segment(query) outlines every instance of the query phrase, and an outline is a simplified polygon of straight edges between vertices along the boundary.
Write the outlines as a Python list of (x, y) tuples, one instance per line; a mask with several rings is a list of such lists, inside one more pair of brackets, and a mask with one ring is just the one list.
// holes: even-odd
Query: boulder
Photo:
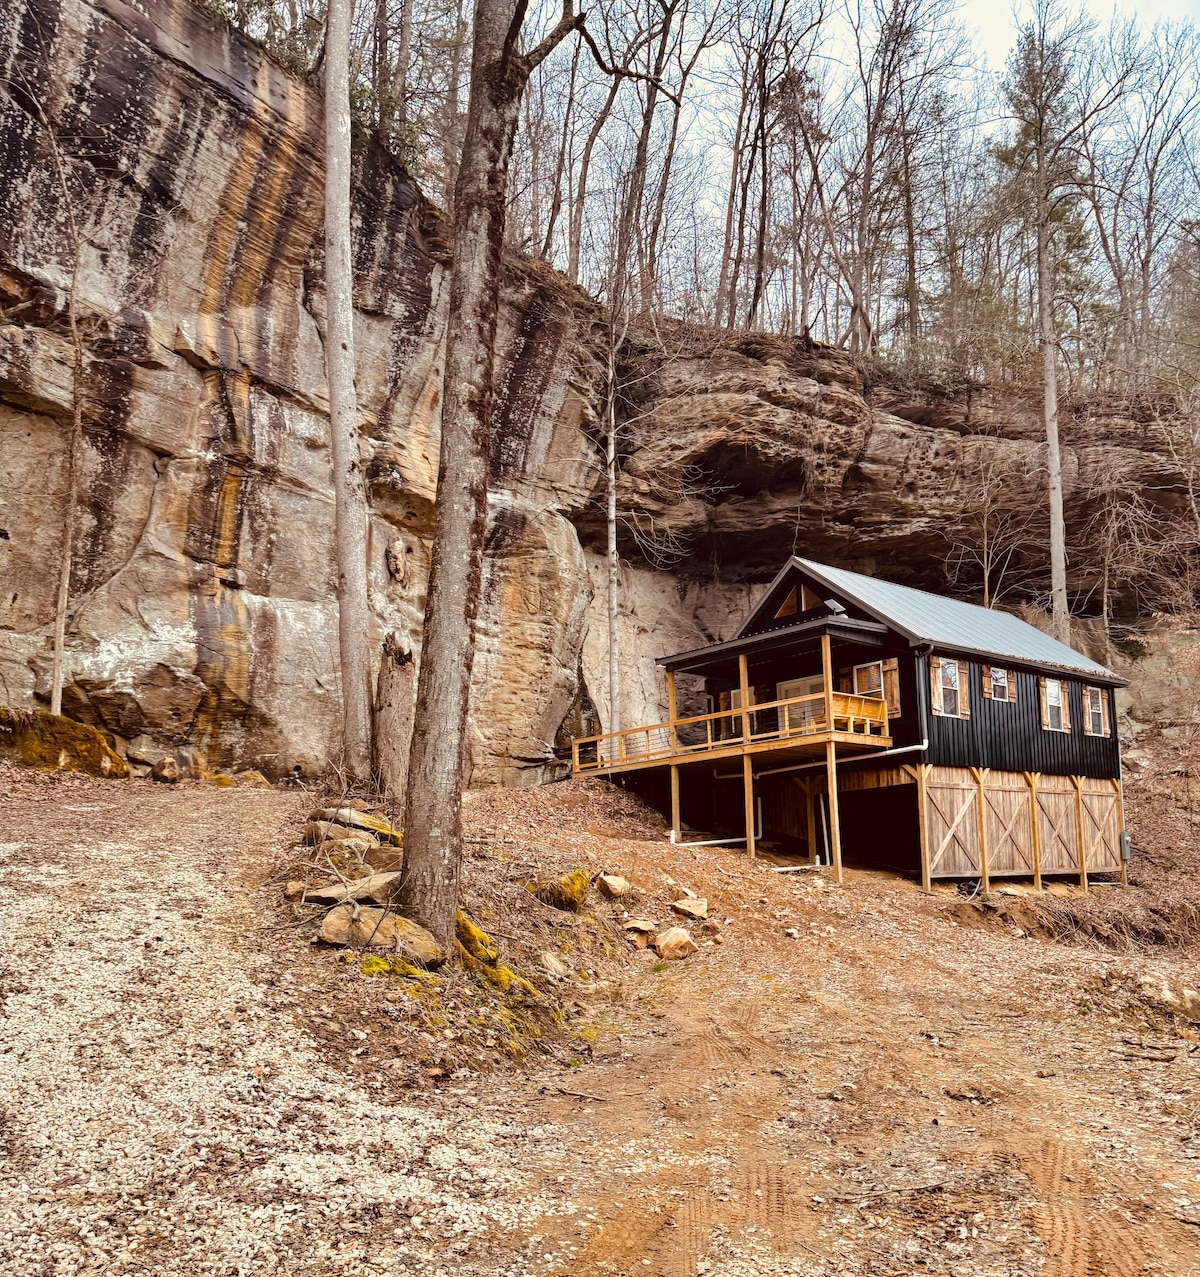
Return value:
[(333, 883), (304, 892), (304, 903), (325, 906), (334, 905), (353, 900), (385, 906), (389, 901), (391, 894), (401, 877), (399, 872), (374, 874), (345, 883)]
[(151, 779), (168, 783), (175, 783), (183, 779), (196, 780), (211, 779), (212, 774), (209, 770), (204, 752), (193, 746), (181, 746), (162, 757), (152, 766), (149, 774)]
[(171, 784), (177, 783), (181, 778), (179, 765), (173, 756), (169, 755), (159, 760), (149, 771), (149, 778), (154, 781)]
[(326, 915), (318, 937), (326, 943), (344, 947), (386, 949), (402, 954), (425, 967), (437, 967), (445, 961), (445, 954), (432, 934), (417, 924), (382, 908), (358, 908), (356, 918), (353, 904), (339, 904)]
[(10, 709), (0, 706), (0, 757), (7, 756), (43, 771), (70, 770), (106, 778), (128, 778), (131, 774), (129, 765), (113, 751), (101, 732), (95, 728), (68, 718), (39, 712)]
[(148, 734), (142, 733), (129, 742), (126, 748), (126, 756), (129, 762), (152, 767), (170, 754), (170, 749), (157, 745)]
[(270, 780), (260, 771), (256, 769), (251, 769), (233, 773), (233, 779), (238, 787), (257, 788), (274, 788)]
[(1144, 974), (1138, 977), (1138, 984), (1145, 999), (1171, 1013), (1182, 1016), (1193, 1022), (1200, 1023), (1200, 990), (1186, 986), (1179, 982), (1148, 974)]
[(601, 894), (610, 899), (619, 899), (633, 894), (636, 890), (631, 882), (622, 876), (608, 873), (601, 873), (596, 880)]
[(672, 902), (671, 907), (675, 912), (698, 921), (704, 920), (708, 914), (708, 899), (689, 896), (676, 901)]
[(357, 831), (365, 831), (381, 842), (402, 846), (402, 835), (385, 821), (380, 818), (348, 806), (323, 808), (311, 814), (310, 820), (321, 822), (327, 822)]
[(657, 936), (654, 946), (660, 958), (671, 960), (679, 960), (698, 950), (698, 946), (685, 927), (672, 927)]

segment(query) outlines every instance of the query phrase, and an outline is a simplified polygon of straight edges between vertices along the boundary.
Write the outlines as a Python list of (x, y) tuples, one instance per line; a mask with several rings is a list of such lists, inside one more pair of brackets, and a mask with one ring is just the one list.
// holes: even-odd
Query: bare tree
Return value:
[(531, 51), (520, 49), (527, 0), (476, 0), (467, 124), (455, 190), (452, 269), (444, 372), (436, 522), (404, 813), (404, 869), (397, 901), (450, 948), (454, 937), (462, 852), (461, 808), (468, 739), (469, 695), (486, 526), (488, 465), (494, 397), (494, 360), (506, 211), (506, 184), (522, 97), (532, 70), (583, 21), (566, 0), (557, 24)]
[(1035, 210), (1038, 338), (1042, 356), (1043, 420), (1047, 444), (1052, 623), (1057, 639), (1070, 642), (1070, 617), (1066, 571), (1066, 537), (1058, 415), (1058, 344), (1055, 326), (1055, 223), (1064, 203), (1075, 191), (1082, 140), (1122, 96), (1136, 63), (1131, 51), (1111, 48), (1111, 62), (1102, 58), (1092, 21), (1068, 14), (1060, 0), (1034, 0), (1033, 16), (1021, 30), (1004, 89), (1009, 109), (1018, 129), (1011, 157), (1030, 174)]
[(351, 171), (351, 129), (349, 87), (349, 38), (352, 0), (330, 0), (325, 57), (326, 184), (325, 191), (326, 313), (325, 358), (329, 396), (335, 505), (340, 667), (342, 685), (344, 762), (352, 774), (363, 780), (371, 775), (371, 706), (368, 640), (370, 619), (367, 579), (367, 547), (368, 525), (365, 479), (358, 449), (358, 412), (355, 388), (353, 288), (350, 215)]

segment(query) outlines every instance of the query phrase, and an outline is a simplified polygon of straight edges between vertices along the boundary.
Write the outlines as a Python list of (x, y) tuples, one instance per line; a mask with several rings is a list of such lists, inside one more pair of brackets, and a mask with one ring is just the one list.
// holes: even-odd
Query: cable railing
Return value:
[(724, 709), (710, 713), (578, 739), (572, 742), (572, 768), (576, 773), (659, 759), (694, 756), (743, 744), (747, 718), (749, 722), (749, 745), (820, 735), (830, 731), (877, 739), (885, 745), (889, 727), (886, 702), (878, 697), (836, 692), (832, 696), (832, 724), (828, 720), (825, 693), (819, 693), (751, 705), (745, 715), (741, 709)]

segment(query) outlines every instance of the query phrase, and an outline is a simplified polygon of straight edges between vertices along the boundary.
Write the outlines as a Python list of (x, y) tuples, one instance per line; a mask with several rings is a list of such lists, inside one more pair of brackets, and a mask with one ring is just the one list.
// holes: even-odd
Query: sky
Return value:
[[(985, 53), (994, 71), (1002, 68), (1014, 40), (1015, 26), (1012, 0), (959, 0), (960, 16), (977, 49)], [(1140, 25), (1147, 27), (1158, 21), (1166, 19), (1191, 19), (1200, 23), (1200, 0), (1126, 0), (1115, 5), (1115, 12), (1123, 17), (1136, 16)], [(1103, 22), (1113, 15), (1114, 8), (1113, 0), (1082, 0), (1081, 7)]]

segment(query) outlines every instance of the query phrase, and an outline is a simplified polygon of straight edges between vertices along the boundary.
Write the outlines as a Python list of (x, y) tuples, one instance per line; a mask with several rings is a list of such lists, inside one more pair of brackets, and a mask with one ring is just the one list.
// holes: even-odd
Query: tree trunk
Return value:
[(1047, 450), (1052, 626), (1054, 636), (1064, 643), (1070, 643), (1070, 623), (1066, 581), (1065, 522), (1063, 501), (1062, 468), (1058, 428), (1056, 349), (1053, 316), (1054, 275), (1051, 254), (1049, 202), (1045, 177), (1045, 156), (1039, 147), (1036, 158), (1038, 327), (1043, 361), (1044, 395), (1043, 411)]
[(411, 651), (399, 637), (389, 633), (383, 644), (378, 679), (374, 721), (376, 770), (392, 806), (401, 805), (407, 784), (416, 692), (416, 667)]
[(567, 3), (555, 29), (527, 56), (516, 51), (526, 10), (524, 0), (477, 0), (466, 129), (455, 189), (453, 246), (435, 529), (404, 815), (404, 870), (396, 902), (451, 950), (454, 942), (462, 852), (461, 809), (467, 756), (469, 695), (487, 516), (487, 485), (494, 392), (494, 361), (508, 174), (522, 96), (532, 69), (579, 24)]
[(339, 655), (342, 685), (344, 764), (353, 777), (364, 780), (371, 775), (371, 717), (368, 642), (370, 620), (367, 585), (367, 546), (368, 528), (365, 480), (358, 451), (357, 406), (354, 379), (353, 285), (350, 226), (351, 142), (349, 94), (349, 40), (351, 0), (331, 0), (328, 11), (325, 59), (326, 190), (325, 197), (326, 307), (325, 361), (329, 395), (335, 508), (339, 620)]
[(621, 710), (619, 620), (620, 563), (617, 532), (617, 456), (615, 340), (610, 332), (606, 422), (606, 490), (608, 651), (610, 711), (606, 732), (621, 731)]

